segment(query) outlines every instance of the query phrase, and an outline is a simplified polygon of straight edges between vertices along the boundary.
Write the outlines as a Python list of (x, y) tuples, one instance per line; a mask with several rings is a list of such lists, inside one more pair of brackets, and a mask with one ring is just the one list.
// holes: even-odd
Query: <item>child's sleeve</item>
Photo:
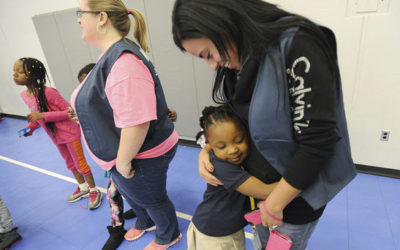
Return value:
[(240, 166), (224, 161), (218, 159), (218, 163), (212, 162), (216, 170), (212, 173), (224, 184), (225, 189), (230, 192), (235, 191), (235, 190), (246, 196), (251, 196), (258, 199), (266, 199), (278, 182), (272, 184), (268, 184), (264, 183), (256, 177), (250, 175), (247, 171), (243, 170)]
[(212, 162), (212, 163), (215, 169), (213, 173), (215, 177), (219, 179), (224, 185), (225, 189), (230, 192), (234, 191), (242, 184), (248, 179), (252, 176), (247, 172), (242, 170), (240, 166), (233, 164), (229, 162), (217, 159), (213, 161)]
[(49, 104), (52, 108), (56, 110), (56, 111), (43, 112), (45, 122), (52, 122), (65, 120), (69, 120), (69, 118), (67, 110), (70, 105), (60, 94), (56, 89), (50, 88), (46, 88), (46, 97)]
[(29, 128), (30, 128), (30, 132), (33, 133), (34, 131), (35, 130), (40, 126), (38, 122), (34, 121), (36, 122), (30, 122), (24, 127)]
[(57, 111), (47, 112), (43, 112), (44, 117), (44, 121), (47, 122), (54, 122), (63, 120), (67, 120), (69, 119), (68, 115), (67, 110), (63, 111)]

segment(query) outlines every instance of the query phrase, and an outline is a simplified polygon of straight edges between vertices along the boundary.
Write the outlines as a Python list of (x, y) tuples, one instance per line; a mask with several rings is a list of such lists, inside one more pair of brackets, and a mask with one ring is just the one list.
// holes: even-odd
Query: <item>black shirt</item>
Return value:
[(220, 236), (226, 236), (234, 233), (243, 228), (247, 223), (244, 216), (247, 197), (236, 191), (236, 188), (245, 182), (250, 176), (250, 174), (242, 170), (240, 166), (234, 164), (217, 158), (211, 150), (210, 155), (210, 160), (215, 169), (213, 173), (224, 185), (214, 186), (207, 184), (207, 189), (204, 194), (203, 200), (198, 206), (193, 216), (192, 221), (198, 230), (204, 234), (217, 237)]

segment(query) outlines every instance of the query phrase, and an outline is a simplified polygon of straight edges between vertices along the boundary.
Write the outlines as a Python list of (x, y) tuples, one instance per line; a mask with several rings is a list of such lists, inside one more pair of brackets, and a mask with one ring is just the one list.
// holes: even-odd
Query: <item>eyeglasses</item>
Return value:
[(101, 13), (98, 11), (86, 11), (78, 10), (77, 9), (76, 14), (78, 18), (82, 18), (82, 15), (85, 13), (90, 13), (97, 14)]

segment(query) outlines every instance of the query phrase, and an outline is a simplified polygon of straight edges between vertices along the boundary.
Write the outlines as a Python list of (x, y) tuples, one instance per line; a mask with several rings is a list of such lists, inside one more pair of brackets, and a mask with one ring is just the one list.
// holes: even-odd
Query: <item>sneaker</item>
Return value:
[(136, 226), (132, 227), (125, 235), (125, 239), (129, 241), (133, 241), (138, 239), (146, 232), (154, 231), (156, 228), (155, 224), (154, 226), (151, 227), (146, 229), (142, 230), (137, 229)]
[(89, 194), (89, 209), (92, 210), (97, 208), (101, 205), (103, 194), (97, 189), (93, 191), (90, 191)]
[(84, 197), (88, 197), (89, 195), (89, 190), (83, 191), (80, 190), (79, 186), (78, 186), (75, 192), (67, 198), (67, 201), (70, 202), (75, 202), (79, 200)]
[(126, 219), (131, 219), (136, 217), (136, 215), (133, 210), (134, 209), (131, 209), (127, 210), (127, 211), (123, 213), (123, 219), (128, 220)]
[(169, 243), (164, 245), (161, 245), (155, 242), (155, 240), (154, 240), (143, 249), (146, 250), (164, 250), (177, 243), (182, 239), (182, 234), (180, 234), (176, 239)]
[(22, 239), (22, 237), (18, 234), (17, 229), (16, 227), (9, 232), (4, 233), (0, 234), (1, 239), (0, 240), (0, 249), (7, 249), (14, 245)]
[(124, 236), (127, 231), (121, 226), (111, 227), (113, 226), (107, 226), (108, 231), (110, 235), (110, 236), (105, 244), (102, 249), (103, 250), (113, 250), (117, 249), (124, 239)]

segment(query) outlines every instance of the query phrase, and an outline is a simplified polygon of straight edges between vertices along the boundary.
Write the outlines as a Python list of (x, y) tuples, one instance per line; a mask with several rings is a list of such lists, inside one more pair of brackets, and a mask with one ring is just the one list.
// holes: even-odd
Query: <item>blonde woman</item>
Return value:
[[(71, 100), (80, 123), (83, 135), (89, 152), (93, 158), (103, 169), (111, 172), (112, 178), (121, 193), (137, 215), (136, 225), (125, 234), (125, 240), (137, 240), (146, 232), (156, 230), (155, 239), (147, 245), (144, 249), (165, 249), (178, 242), (181, 238), (174, 206), (168, 197), (166, 191), (166, 180), (168, 167), (177, 150), (178, 135), (172, 122), (168, 117), (168, 109), (160, 82), (152, 64), (146, 57), (143, 51), (149, 51), (146, 38), (146, 25), (142, 14), (134, 9), (129, 9), (119, 0), (82, 0), (77, 11), (78, 21), (82, 28), (82, 39), (91, 45), (100, 48), (102, 53), (96, 64), (83, 83), (74, 91)], [(134, 35), (139, 45), (126, 38), (130, 29), (130, 15), (133, 15), (135, 23)]]

